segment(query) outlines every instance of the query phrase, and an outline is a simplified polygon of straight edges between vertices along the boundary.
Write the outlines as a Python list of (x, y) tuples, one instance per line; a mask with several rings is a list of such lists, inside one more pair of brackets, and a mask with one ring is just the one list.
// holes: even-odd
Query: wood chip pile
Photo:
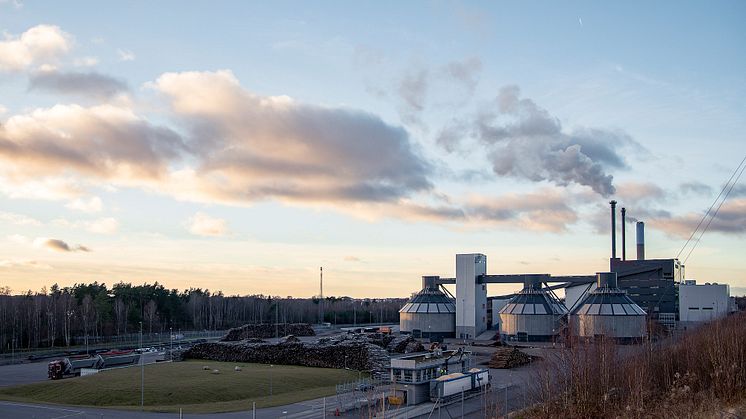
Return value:
[(390, 353), (405, 353), (420, 352), (425, 351), (424, 346), (410, 335), (402, 335), (391, 340), (387, 345), (386, 348)]
[(525, 365), (531, 362), (531, 357), (518, 349), (514, 347), (499, 347), (494, 353), (491, 358), (488, 365), (490, 368), (501, 369), (509, 369)]
[(249, 324), (229, 330), (222, 340), (227, 342), (236, 341), (252, 338), (271, 338), (276, 336), (279, 330), (279, 336), (286, 336), (290, 335), (299, 336), (315, 336), (315, 332), (309, 323), (281, 323), (279, 324)]

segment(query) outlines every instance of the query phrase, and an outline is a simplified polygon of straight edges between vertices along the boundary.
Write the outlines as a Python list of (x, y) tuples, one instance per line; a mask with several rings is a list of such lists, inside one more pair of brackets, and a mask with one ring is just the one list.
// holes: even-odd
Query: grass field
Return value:
[[(333, 395), (335, 391), (335, 384), (356, 379), (358, 375), (357, 371), (278, 365), (227, 363), (204, 361), (173, 362), (145, 366), (145, 410), (175, 412), (183, 407), (185, 413), (210, 413), (252, 409), (252, 402), (256, 402), (257, 408), (289, 404), (300, 401)], [(140, 368), (133, 367), (101, 372), (91, 376), (66, 379), (0, 389), (0, 399), (19, 401), (103, 407), (140, 408)], [(220, 370), (220, 375), (203, 370), (203, 366)], [(239, 373), (233, 370), (237, 365), (243, 369)], [(270, 381), (272, 385), (272, 396), (270, 396)]]

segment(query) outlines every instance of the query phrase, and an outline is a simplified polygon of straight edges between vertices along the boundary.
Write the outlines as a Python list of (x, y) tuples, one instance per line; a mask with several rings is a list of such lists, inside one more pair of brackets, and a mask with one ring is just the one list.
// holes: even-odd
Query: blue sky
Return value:
[[(455, 252), (487, 253), (491, 272), (590, 273), (606, 269), (608, 254), (607, 202), (614, 197), (634, 216), (648, 222), (648, 255), (673, 258), (745, 153), (746, 105), (746, 6), (743, 2), (687, 3), (502, 2), (318, 3), (281, 2), (263, 3), (132, 2), (124, 4), (19, 2), (0, 1), (0, 28), (4, 33), (0, 61), (0, 182), (0, 283), (17, 290), (84, 281), (159, 281), (175, 288), (203, 287), (241, 294), (257, 293), (304, 296), (316, 291), (318, 265), (324, 265), (330, 294), (361, 296), (404, 296), (417, 289), (420, 274), (453, 275)], [(746, 234), (746, 189), (742, 179), (686, 265), (689, 277), (746, 287), (746, 271), (742, 259)], [(49, 240), (64, 241), (69, 250), (61, 249)]]

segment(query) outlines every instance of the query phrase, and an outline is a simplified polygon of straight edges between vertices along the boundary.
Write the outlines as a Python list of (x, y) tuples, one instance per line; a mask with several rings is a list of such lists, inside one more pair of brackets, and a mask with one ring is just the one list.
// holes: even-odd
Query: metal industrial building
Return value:
[(454, 298), (448, 295), (445, 289), (441, 290), (437, 281), (439, 277), (422, 276), (422, 290), (410, 299), (400, 310), (400, 332), (405, 333), (412, 333), (416, 335), (429, 338), (452, 337), (455, 331), (455, 305)]
[(500, 311), (500, 318), (501, 322), (500, 331), (503, 338), (507, 340), (530, 341), (550, 341), (559, 333), (564, 318), (568, 313), (567, 309), (549, 289), (542, 287), (541, 278), (527, 277), (524, 284), (524, 288), (507, 303)]
[[(518, 332), (518, 323), (507, 324), (502, 315), (498, 316), (498, 311), (504, 312), (508, 304), (503, 297), (487, 299), (487, 284), (507, 284), (526, 283), (530, 278), (542, 292), (564, 288), (565, 294), (564, 306), (569, 312), (579, 313), (579, 307), (589, 295), (597, 295), (610, 292), (597, 293), (597, 275), (553, 276), (549, 274), (517, 274), (495, 275), (487, 274), (487, 257), (481, 253), (456, 254), (456, 278), (429, 276), (426, 284), (423, 278), (423, 291), (412, 299), (401, 311), (401, 330), (410, 332), (419, 329), (424, 334), (436, 332), (436, 322), (438, 334), (464, 339), (474, 339), (500, 321), (501, 330), (508, 331), (508, 337)], [(685, 277), (685, 269), (678, 259), (645, 259), (644, 223), (636, 222), (637, 240), (637, 259), (626, 259), (626, 209), (621, 210), (621, 231), (622, 235), (621, 258), (617, 257), (617, 244), (616, 201), (611, 201), (611, 256), (609, 260), (609, 271), (616, 275), (615, 288), (626, 293), (624, 298), (630, 300), (647, 315), (648, 319), (657, 321), (670, 329), (675, 327), (677, 318), (686, 321), (690, 313), (682, 314), (679, 294), (689, 292), (685, 285), (678, 287)], [(432, 306), (414, 306), (415, 300), (422, 294), (422, 302), (426, 301), (433, 289), (445, 296), (438, 289), (439, 285), (455, 284), (455, 325), (451, 334), (451, 313), (442, 313), (436, 302), (437, 311), (430, 312)], [(507, 313), (525, 315), (523, 305), (520, 313)], [(695, 289), (694, 294), (706, 292)], [(632, 314), (623, 309), (625, 316)], [(626, 322), (620, 315), (619, 322)], [(612, 303), (612, 315), (616, 312)], [(531, 298), (524, 293), (523, 299)], [(435, 320), (438, 315), (444, 320)], [(555, 330), (561, 327), (556, 325)]]
[(625, 291), (621, 290), (617, 287), (617, 275), (613, 272), (597, 273), (597, 286), (595, 290), (587, 294), (583, 300), (571, 313), (572, 334), (586, 340), (594, 339), (600, 336), (609, 337), (621, 342), (640, 342), (647, 336), (646, 313), (638, 305), (627, 296)]
[(678, 286), (679, 294), (679, 317), (680, 321), (685, 327), (693, 323), (708, 321), (727, 315), (733, 309), (730, 296), (729, 285), (725, 284), (709, 283), (697, 285), (695, 280), (686, 280)]

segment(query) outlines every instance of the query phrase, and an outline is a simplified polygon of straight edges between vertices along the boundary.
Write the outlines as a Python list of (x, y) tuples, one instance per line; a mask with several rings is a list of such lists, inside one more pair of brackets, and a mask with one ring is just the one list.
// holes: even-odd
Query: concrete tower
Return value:
[(486, 285), (479, 282), (478, 278), (486, 273), (486, 256), (482, 254), (456, 254), (456, 338), (473, 339), (487, 329), (486, 310), (487, 296)]

